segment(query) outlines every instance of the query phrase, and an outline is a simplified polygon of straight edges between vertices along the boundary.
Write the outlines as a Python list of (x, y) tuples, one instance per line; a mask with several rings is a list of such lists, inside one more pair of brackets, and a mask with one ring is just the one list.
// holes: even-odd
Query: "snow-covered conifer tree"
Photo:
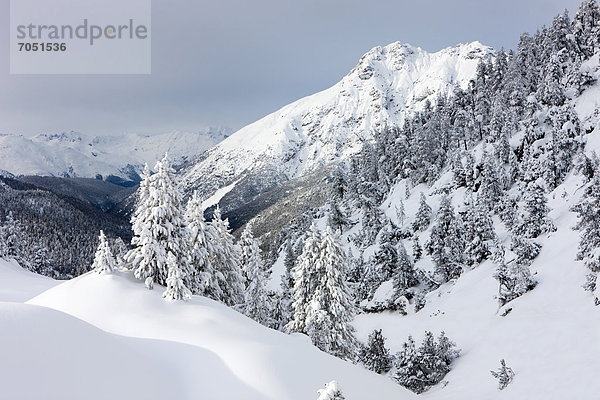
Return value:
[(374, 330), (369, 336), (367, 345), (362, 347), (359, 356), (360, 361), (369, 369), (379, 374), (386, 374), (392, 367), (392, 358), (389, 352), (389, 349), (385, 347), (385, 342), (386, 338), (382, 335), (382, 329)]
[(315, 291), (311, 297), (305, 324), (307, 333), (317, 347), (324, 351), (341, 358), (351, 360), (355, 358), (355, 351), (357, 344), (354, 334), (354, 329), (351, 324), (354, 313), (353, 299), (347, 281), (346, 275), (347, 263), (346, 256), (330, 227), (326, 227), (320, 250), (321, 263), (317, 265), (315, 272), (316, 284)]
[(151, 277), (157, 284), (166, 285), (168, 276), (167, 253), (171, 252), (179, 264), (182, 279), (187, 285), (192, 276), (188, 261), (189, 249), (188, 234), (183, 215), (181, 203), (182, 195), (178, 185), (176, 176), (167, 153), (155, 166), (156, 173), (151, 176), (147, 167), (145, 169), (138, 193), (138, 203), (131, 220), (134, 233), (132, 240), (133, 249), (128, 252), (127, 259), (130, 264), (136, 278), (143, 280)]
[(435, 271), (443, 283), (456, 278), (462, 273), (462, 265), (464, 262), (464, 250), (465, 246), (463, 229), (460, 221), (456, 216), (449, 197), (444, 196), (441, 201), (436, 220), (432, 228), (430, 238), (426, 245), (426, 250), (432, 257), (435, 267)]
[(211, 264), (215, 270), (215, 274), (221, 274), (223, 278), (220, 285), (223, 295), (222, 301), (228, 305), (234, 305), (239, 304), (243, 301), (244, 285), (243, 276), (240, 264), (240, 252), (239, 247), (235, 245), (234, 239), (229, 230), (229, 223), (227, 219), (223, 220), (218, 204), (213, 215), (213, 219), (210, 223), (214, 233), (213, 240), (213, 250), (210, 254), (211, 258)]
[(423, 250), (419, 240), (418, 236), (415, 234), (413, 238), (412, 255), (414, 261), (417, 262), (422, 256)]
[(244, 293), (244, 302), (242, 308), (245, 315), (266, 326), (272, 326), (273, 322), (270, 315), (273, 307), (271, 300), (267, 293), (266, 284), (267, 277), (266, 277), (264, 264), (261, 258), (261, 253), (258, 241), (253, 235), (252, 230), (252, 224), (248, 223), (240, 238), (242, 269), (245, 273), (247, 280), (247, 286)]
[(543, 233), (555, 231), (556, 229), (548, 215), (549, 210), (543, 187), (536, 183), (530, 183), (525, 194), (525, 203), (524, 212), (521, 216), (521, 222), (517, 228), (516, 232), (522, 235), (526, 238), (535, 238)]
[(112, 273), (116, 268), (116, 261), (108, 241), (103, 231), (101, 229), (99, 237), (99, 243), (92, 266), (92, 269), (98, 273), (103, 274)]
[(432, 211), (430, 206), (427, 204), (425, 196), (422, 192), (420, 198), (420, 202), (419, 207), (414, 219), (413, 224), (413, 229), (415, 232), (425, 230), (429, 225), (431, 221), (431, 215)]
[(501, 390), (505, 389), (512, 381), (514, 377), (515, 373), (510, 367), (506, 366), (505, 360), (501, 358), (500, 364), (500, 368), (496, 371), (490, 371), (494, 378), (498, 379), (498, 389)]
[(166, 289), (162, 297), (169, 300), (187, 300), (191, 299), (192, 293), (186, 286), (184, 283), (184, 275), (179, 263), (174, 254), (170, 250), (167, 254), (167, 259), (168, 275), (166, 281)]
[(393, 281), (395, 296), (397, 298), (401, 296), (405, 296), (408, 289), (418, 283), (418, 281), (414, 266), (412, 261), (408, 255), (404, 246), (401, 241), (398, 246), (398, 258), (397, 269), (393, 277)]
[(467, 257), (466, 261), (468, 265), (478, 264), (489, 257), (491, 253), (488, 247), (487, 242), (495, 238), (495, 234), (492, 221), (487, 208), (482, 206), (479, 200), (470, 199), (464, 217), (464, 228), (466, 246), (465, 251)]
[(22, 227), (19, 221), (13, 217), (12, 212), (9, 212), (3, 225), (0, 230), (0, 257), (8, 257), (15, 258), (17, 261), (22, 262), (21, 257), (22, 259), (24, 244), (24, 236)]
[(304, 244), (303, 250), (292, 271), (292, 276), (294, 280), (292, 308), (293, 306), (293, 315), (292, 319), (286, 326), (286, 330), (293, 332), (307, 333), (306, 328), (306, 321), (309, 309), (310, 303), (316, 290), (316, 285), (318, 284), (316, 271), (321, 267), (322, 260), (321, 255), (321, 245), (322, 239), (320, 231), (313, 222)]
[(211, 263), (211, 256), (215, 251), (216, 242), (212, 225), (206, 223), (201, 199), (196, 191), (187, 202), (185, 218), (188, 231), (189, 250), (189, 257), (191, 268), (193, 272), (193, 277), (190, 289), (192, 292), (209, 297), (216, 300), (223, 300), (223, 294), (221, 287), (225, 278), (222, 274), (214, 270)]

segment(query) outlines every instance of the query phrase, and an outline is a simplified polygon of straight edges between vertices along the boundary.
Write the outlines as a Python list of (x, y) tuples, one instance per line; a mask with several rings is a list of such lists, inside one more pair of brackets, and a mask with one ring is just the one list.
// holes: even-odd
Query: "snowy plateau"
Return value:
[[(595, 0), (585, 0), (572, 18), (563, 13), (534, 35), (523, 34), (515, 51), (496, 50), (473, 41), (433, 53), (399, 42), (371, 49), (339, 83), (326, 90), (293, 103), (227, 137), (221, 132), (195, 148), (186, 134), (146, 141), (126, 136), (124, 144), (98, 142), (73, 134), (27, 140), (13, 136), (0, 136), (0, 144), (25, 140), (35, 156), (18, 172), (1, 163), (0, 198), (20, 203), (26, 212), (0, 201), (0, 399), (144, 399), (277, 400), (524, 399), (529, 400), (600, 399), (600, 58), (600, 8)], [(84, 231), (73, 228), (85, 208), (76, 202), (56, 201), (11, 180), (9, 172), (90, 177), (92, 173), (124, 175), (121, 162), (134, 146), (140, 153), (127, 159), (142, 177), (130, 210), (131, 224), (95, 216)], [(91, 262), (57, 274), (44, 245), (59, 247), (73, 264), (81, 263), (75, 253), (87, 251)], [(52, 241), (38, 237), (44, 209), (53, 210), (52, 229), (59, 233)], [(90, 146), (104, 165), (81, 161), (76, 172), (61, 161), (90, 159)], [(62, 231), (80, 237), (74, 242), (64, 241)], [(144, 172), (140, 164), (160, 160)]]

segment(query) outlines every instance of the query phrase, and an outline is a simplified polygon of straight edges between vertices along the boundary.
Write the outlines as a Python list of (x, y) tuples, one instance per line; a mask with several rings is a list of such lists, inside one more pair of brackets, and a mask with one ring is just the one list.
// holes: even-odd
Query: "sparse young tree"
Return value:
[(510, 367), (506, 366), (505, 360), (501, 358), (500, 364), (500, 368), (496, 371), (490, 371), (493, 377), (498, 380), (498, 389), (501, 390), (505, 389), (512, 381), (514, 377), (515, 373)]
[(100, 274), (109, 274), (113, 272), (116, 268), (116, 261), (108, 241), (103, 231), (101, 229), (99, 236), (99, 243), (92, 266), (93, 270)]

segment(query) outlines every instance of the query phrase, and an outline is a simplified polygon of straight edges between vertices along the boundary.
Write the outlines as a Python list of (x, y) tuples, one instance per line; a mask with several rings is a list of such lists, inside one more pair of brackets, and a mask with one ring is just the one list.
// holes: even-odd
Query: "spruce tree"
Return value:
[(223, 220), (218, 204), (213, 214), (213, 220), (209, 223), (214, 233), (212, 247), (213, 251), (209, 253), (210, 257), (210, 262), (219, 278), (219, 285), (222, 292), (222, 296), (221, 301), (230, 306), (243, 303), (244, 283), (240, 263), (240, 251), (234, 242), (234, 238), (231, 234), (229, 228), (229, 223), (227, 219)]
[(115, 258), (113, 255), (111, 248), (107, 239), (103, 231), (101, 229), (99, 236), (99, 243), (92, 266), (92, 269), (96, 272), (100, 274), (109, 274), (113, 272), (117, 267)]
[(306, 332), (316, 346), (322, 350), (340, 358), (350, 360), (355, 359), (355, 351), (357, 344), (354, 334), (354, 329), (351, 324), (354, 313), (353, 299), (348, 285), (346, 276), (347, 262), (346, 257), (331, 228), (327, 226), (320, 249), (320, 257), (322, 261), (315, 270), (317, 282), (315, 291), (311, 297), (311, 301), (306, 319)]
[(543, 187), (536, 183), (530, 183), (528, 186), (524, 196), (525, 200), (524, 212), (521, 216), (521, 222), (516, 231), (517, 233), (522, 235), (526, 238), (535, 238), (543, 233), (555, 231), (556, 229), (554, 225), (548, 216), (549, 209), (547, 205), (547, 201)]
[(188, 201), (186, 208), (185, 219), (188, 231), (189, 253), (189, 259), (193, 275), (190, 289), (193, 293), (209, 297), (215, 300), (223, 300), (223, 292), (221, 287), (225, 278), (220, 272), (215, 271), (211, 263), (211, 255), (216, 252), (215, 247), (217, 244), (213, 227), (205, 221), (201, 198), (196, 191)]
[(362, 348), (359, 355), (360, 361), (369, 369), (379, 374), (384, 374), (390, 371), (392, 367), (392, 358), (388, 350), (385, 346), (385, 342), (386, 338), (382, 335), (382, 329), (374, 330), (369, 336), (367, 345)]
[(500, 364), (500, 368), (496, 371), (490, 371), (494, 378), (498, 379), (498, 389), (501, 390), (505, 389), (513, 380), (515, 374), (511, 368), (506, 366), (505, 360), (501, 358)]
[(166, 281), (166, 289), (162, 296), (168, 300), (187, 300), (191, 299), (192, 293), (186, 286), (184, 282), (184, 273), (178, 261), (173, 253), (169, 251), (167, 254), (167, 261), (168, 275)]
[(261, 258), (261, 253), (258, 240), (253, 235), (251, 222), (246, 227), (240, 239), (242, 269), (245, 273), (247, 280), (247, 286), (244, 293), (244, 302), (242, 308), (245, 315), (266, 326), (272, 326), (273, 322), (271, 316), (273, 305), (266, 289), (266, 277), (264, 264)]
[(455, 214), (454, 209), (448, 196), (444, 196), (441, 201), (434, 225), (431, 231), (431, 235), (429, 240), (426, 244), (427, 253), (430, 254), (435, 265), (435, 269), (436, 273), (443, 282), (458, 278), (462, 272), (462, 265), (465, 261), (464, 256), (465, 245), (462, 224)]
[(406, 296), (408, 289), (416, 285), (418, 281), (415, 269), (412, 261), (408, 255), (405, 248), (401, 242), (399, 244), (397, 269), (393, 277), (393, 283), (396, 300), (397, 299), (402, 296)]
[(188, 261), (188, 234), (183, 215), (181, 204), (182, 194), (178, 184), (174, 169), (167, 154), (155, 166), (156, 173), (151, 176), (146, 168), (138, 193), (138, 202), (131, 221), (134, 234), (132, 241), (133, 249), (128, 252), (127, 259), (130, 264), (136, 278), (143, 280), (150, 278), (155, 282), (165, 286), (168, 274), (167, 254), (171, 252), (179, 264), (182, 278), (187, 284), (192, 275)]
[(419, 207), (414, 219), (413, 224), (413, 229), (415, 232), (425, 230), (429, 225), (431, 221), (431, 217), (432, 211), (430, 206), (426, 202), (425, 196), (422, 192), (420, 195), (420, 200)]
[(293, 316), (290, 322), (286, 326), (287, 332), (294, 332), (307, 333), (306, 326), (306, 321), (310, 305), (318, 283), (317, 276), (317, 269), (321, 267), (322, 260), (321, 255), (321, 243), (322, 239), (320, 231), (317, 228), (315, 223), (313, 223), (307, 237), (304, 242), (303, 250), (292, 271), (292, 276), (294, 280), (292, 308), (293, 306)]

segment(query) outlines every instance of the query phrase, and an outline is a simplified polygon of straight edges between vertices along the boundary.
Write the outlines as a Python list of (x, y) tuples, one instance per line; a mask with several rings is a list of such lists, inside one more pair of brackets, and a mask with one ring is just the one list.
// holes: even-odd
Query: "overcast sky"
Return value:
[[(400, 40), (433, 52), (452, 45), (478, 40), (495, 48), (514, 48), (520, 34), (551, 23), (553, 16), (567, 8), (573, 15), (580, 0), (365, 0), (152, 0), (152, 74), (133, 76), (107, 75), (103, 76), (9, 75), (8, 48), (8, 28), (3, 29), (0, 39), (0, 50), (5, 57), (0, 66), (0, 133), (16, 133), (28, 136), (44, 132), (79, 131), (102, 135), (134, 131), (148, 133), (171, 131), (195, 131), (203, 127), (220, 125), (237, 129), (297, 99), (329, 87), (343, 77), (370, 48)], [(9, 23), (9, 0), (0, 0), (0, 26), (7, 27)]]

